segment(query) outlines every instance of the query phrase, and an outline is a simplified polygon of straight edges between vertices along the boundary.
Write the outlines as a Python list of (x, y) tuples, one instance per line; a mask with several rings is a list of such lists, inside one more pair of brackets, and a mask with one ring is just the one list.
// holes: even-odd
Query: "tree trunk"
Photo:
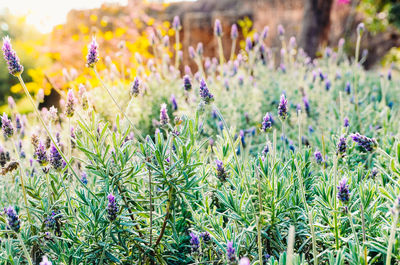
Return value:
[(301, 34), (300, 43), (301, 46), (304, 50), (311, 58), (315, 58), (316, 53), (320, 44), (327, 41), (328, 37), (328, 33), (330, 24), (330, 15), (333, 3), (333, 0), (305, 0), (304, 12), (302, 32)]

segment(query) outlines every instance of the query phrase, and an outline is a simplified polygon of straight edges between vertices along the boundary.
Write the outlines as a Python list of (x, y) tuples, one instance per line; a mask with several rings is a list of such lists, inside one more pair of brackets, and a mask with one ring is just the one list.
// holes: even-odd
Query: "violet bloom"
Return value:
[(339, 186), (337, 186), (338, 191), (337, 196), (340, 201), (345, 204), (346, 203), (349, 201), (350, 197), (349, 187), (347, 184), (347, 180), (345, 177), (339, 182)]
[(8, 99), (8, 105), (11, 110), (15, 109), (16, 105), (15, 100), (14, 101), (13, 97), (9, 96)]
[(16, 113), (15, 120), (17, 132), (20, 132), (22, 128), (22, 122), (20, 114), (18, 113), (17, 115)]
[(52, 265), (52, 262), (48, 260), (48, 259), (45, 255), (44, 257), (43, 255), (42, 260), (39, 265)]
[(3, 113), (3, 116), (1, 117), (2, 127), (3, 134), (5, 138), (11, 137), (13, 135), (14, 131), (13, 126), (10, 119), (8, 119), (8, 115), (7, 117), (6, 113)]
[(10, 38), (6, 35), (3, 39), (3, 46), (2, 48), (4, 57), (8, 66), (8, 69), (10, 74), (15, 76), (19, 75), (23, 72), (24, 68), (23, 67), (20, 63), (20, 61), (16, 53), (12, 48), (11, 41), (10, 43)]
[(285, 35), (285, 30), (283, 26), (280, 24), (279, 24), (277, 28), (278, 33), (279, 37), (283, 37), (284, 33)]
[(262, 131), (266, 132), (267, 131), (271, 128), (274, 122), (272, 115), (268, 112), (267, 112), (263, 119), (262, 124), (262, 128), (261, 126)]
[(175, 112), (178, 108), (178, 106), (175, 96), (172, 94), (170, 98), (171, 104), (172, 106), (172, 108)]
[(201, 42), (200, 41), (197, 45), (196, 49), (196, 53), (201, 57), (202, 56), (204, 52), (203, 43)]
[(278, 115), (283, 121), (287, 118), (288, 112), (287, 107), (288, 101), (286, 99), (284, 94), (282, 94), (280, 100), (280, 102), (278, 108)]
[(89, 184), (88, 183), (87, 174), (84, 172), (82, 172), (81, 177), (81, 182), (85, 185)]
[(219, 19), (217, 19), (215, 20), (214, 29), (214, 33), (217, 37), (221, 37), (222, 35), (222, 27), (221, 23)]
[(354, 140), (352, 141), (356, 142), (361, 150), (361, 151), (366, 152), (371, 152), (378, 147), (377, 141), (373, 138), (369, 138), (363, 135), (361, 135), (358, 133), (350, 135), (350, 137)]
[(325, 85), (326, 92), (327, 91), (329, 91), (331, 87), (331, 83), (330, 80), (326, 80)]
[(162, 126), (168, 124), (169, 122), (169, 117), (167, 111), (167, 106), (164, 102), (162, 105), (161, 103), (160, 116), (160, 123)]
[(108, 218), (111, 222), (117, 219), (118, 208), (115, 197), (111, 192), (107, 197), (108, 201), (107, 210)]
[(347, 80), (345, 87), (345, 92), (349, 95), (351, 92), (351, 83), (348, 81)]
[(193, 59), (194, 59), (196, 55), (195, 48), (194, 50), (193, 46), (189, 46), (188, 50), (190, 58)]
[(342, 138), (341, 136), (337, 145), (337, 154), (339, 154), (343, 156), (345, 155), (347, 148), (346, 138), (343, 135)]
[(223, 165), (223, 162), (217, 159), (216, 160), (216, 166), (217, 166), (216, 170), (216, 174), (218, 179), (223, 182), (226, 181), (227, 177), (227, 173)]
[(347, 117), (344, 118), (344, 124), (343, 122), (344, 127), (347, 127), (345, 128), (349, 127), (349, 118)]
[(253, 44), (250, 37), (247, 37), (246, 39), (246, 43), (245, 48), (246, 52), (249, 52), (252, 48)]
[(63, 161), (62, 157), (58, 151), (55, 145), (52, 142), (50, 149), (50, 153), (49, 157), (50, 163), (56, 171), (62, 168), (63, 166)]
[(236, 24), (232, 24), (231, 31), (231, 38), (232, 40), (236, 40), (238, 37), (238, 29)]
[(75, 109), (75, 105), (76, 99), (72, 90), (71, 88), (68, 92), (67, 97), (66, 107), (65, 111), (65, 115), (69, 118), (70, 118), (74, 115)]
[(365, 30), (365, 26), (364, 23), (360, 23), (359, 25), (358, 23), (357, 29), (357, 33), (358, 35), (362, 35)]
[(177, 31), (181, 29), (181, 25), (179, 16), (175, 16), (173, 20), (172, 26), (175, 31)]
[(227, 244), (227, 250), (226, 248), (228, 261), (233, 262), (236, 260), (235, 249), (233, 246), (233, 242), (231, 241), (230, 240)]
[(187, 91), (191, 90), (192, 86), (190, 78), (188, 75), (185, 75), (183, 78), (183, 82), (184, 90)]
[(9, 206), (9, 207), (4, 209), (4, 211), (7, 216), (8, 226), (9, 228), (17, 233), (19, 232), (20, 228), (20, 223), (21, 223), (18, 215), (13, 207)]
[(263, 40), (264, 40), (268, 37), (269, 27), (267, 26), (265, 26), (261, 34), (262, 41)]
[(212, 100), (213, 102), (213, 95), (210, 93), (206, 83), (204, 79), (201, 79), (200, 84), (200, 96), (202, 100), (203, 100), (205, 104), (209, 104)]
[(36, 149), (35, 148), (35, 153), (34, 153), (36, 157), (37, 162), (42, 166), (46, 166), (48, 163), (48, 159), (46, 149), (42, 141), (39, 141), (39, 142)]
[(204, 243), (208, 243), (211, 239), (211, 237), (209, 233), (207, 232), (202, 232), (201, 234), (200, 232), (200, 237), (201, 237)]
[(310, 115), (310, 104), (306, 96), (304, 96), (303, 99), (304, 107), (307, 114), (308, 115)]
[(140, 91), (139, 89), (140, 85), (140, 81), (138, 77), (135, 77), (133, 83), (132, 82), (130, 92), (131, 96), (136, 97), (138, 96)]
[(190, 234), (191, 239), (190, 240), (191, 247), (193, 252), (197, 251), (199, 249), (200, 245), (200, 241), (198, 236), (192, 232)]
[(323, 162), (323, 158), (321, 152), (318, 150), (316, 150), (314, 154), (315, 159), (318, 164), (322, 164)]
[(94, 36), (91, 42), (88, 47), (89, 50), (87, 56), (87, 62), (86, 66), (92, 69), (99, 60), (98, 47), (98, 45)]

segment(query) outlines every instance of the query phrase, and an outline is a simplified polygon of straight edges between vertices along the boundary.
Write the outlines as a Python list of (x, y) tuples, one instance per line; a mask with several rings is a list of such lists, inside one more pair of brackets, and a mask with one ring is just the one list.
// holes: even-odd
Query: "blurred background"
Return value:
[[(61, 91), (79, 83), (94, 82), (87, 78), (92, 73), (85, 68), (85, 57), (91, 37), (95, 35), (99, 44), (103, 65), (107, 64), (107, 60), (116, 61), (127, 67), (126, 78), (132, 80), (135, 75), (135, 62), (134, 55), (137, 51), (143, 58), (148, 59), (153, 57), (149, 39), (152, 33), (168, 35), (174, 40), (174, 31), (171, 27), (171, 22), (174, 16), (179, 16), (183, 27), (180, 33), (183, 49), (183, 63), (195, 68), (188, 55), (188, 47), (203, 42), (205, 56), (215, 56), (217, 47), (213, 29), (215, 19), (220, 19), (223, 25), (223, 42), (226, 58), (229, 57), (231, 43), (229, 31), (232, 24), (236, 23), (240, 30), (240, 44), (237, 50), (244, 46), (244, 39), (249, 36), (253, 38), (256, 31), (261, 32), (266, 25), (270, 28), (267, 43), (273, 52), (280, 53), (280, 42), (277, 36), (277, 27), (281, 23), (285, 30), (285, 38), (296, 37), (297, 43), (313, 58), (320, 56), (320, 51), (329, 46), (335, 49), (340, 38), (346, 39), (344, 48), (350, 57), (354, 54), (357, 24), (364, 21), (367, 31), (363, 36), (361, 48), (365, 59), (364, 66), (368, 69), (391, 67), (394, 74), (399, 71), (398, 64), (400, 60), (400, 0), (204, 0), (180, 1), (106, 0), (69, 0), (63, 1), (41, 0), (18, 0), (10, 1), (0, 0), (0, 37), (9, 35), (25, 68), (23, 75), (29, 90), (34, 94), (43, 88), (46, 96), (43, 106), (56, 104), (58, 97), (57, 91)], [(0, 112), (7, 111), (7, 97), (11, 95), (16, 99), (21, 112), (29, 111), (16, 78), (8, 74), (4, 60), (0, 60)], [(173, 50), (165, 52), (173, 56)]]

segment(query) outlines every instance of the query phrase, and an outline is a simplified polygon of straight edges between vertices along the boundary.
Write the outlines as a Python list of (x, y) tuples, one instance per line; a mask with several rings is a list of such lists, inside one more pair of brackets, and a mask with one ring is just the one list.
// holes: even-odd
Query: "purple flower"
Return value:
[(277, 28), (278, 33), (279, 37), (283, 37), (284, 33), (285, 35), (285, 30), (283, 26), (280, 24), (279, 24)]
[(205, 104), (209, 104), (212, 100), (213, 102), (213, 95), (210, 93), (206, 83), (204, 79), (201, 79), (200, 84), (200, 96), (202, 100), (203, 100)]
[(326, 91), (329, 91), (331, 87), (331, 83), (328, 79), (327, 81), (326, 79), (325, 86)]
[(200, 241), (198, 236), (192, 232), (190, 234), (191, 240), (190, 238), (190, 242), (192, 249), (193, 253), (194, 252), (198, 250), (200, 246)]
[(3, 115), (1, 119), (2, 125), (3, 136), (7, 138), (12, 136), (14, 132), (13, 126), (11, 122), (11, 120), (9, 120), (7, 115), (4, 112)]
[(267, 131), (271, 128), (274, 122), (272, 115), (268, 112), (267, 112), (263, 119), (262, 124), (262, 128), (261, 126), (262, 131), (266, 132)]
[(215, 20), (214, 29), (214, 33), (217, 37), (221, 37), (222, 35), (222, 27), (221, 23), (219, 19), (217, 19)]
[(65, 111), (65, 115), (69, 118), (73, 116), (75, 111), (75, 105), (76, 99), (72, 90), (71, 88), (68, 92), (67, 97), (66, 107)]
[(349, 119), (350, 118), (346, 117), (344, 119), (344, 127), (347, 127), (345, 128), (349, 127)]
[(216, 174), (218, 179), (223, 182), (226, 181), (226, 180), (228, 176), (223, 165), (223, 162), (217, 159), (216, 160)]
[(107, 197), (108, 201), (107, 210), (108, 218), (111, 222), (115, 220), (117, 218), (118, 208), (115, 197), (111, 192)]
[(376, 149), (378, 145), (376, 140), (373, 138), (369, 138), (363, 135), (361, 135), (358, 133), (350, 135), (350, 137), (354, 140), (352, 141), (356, 142), (361, 150), (361, 151), (366, 152), (371, 152), (375, 149)]
[(306, 96), (304, 96), (303, 99), (304, 107), (307, 114), (308, 116), (310, 113), (310, 105), (308, 100)]
[(46, 149), (42, 142), (40, 140), (35, 151), (35, 154), (37, 162), (42, 166), (46, 166), (48, 162), (48, 159)]
[(387, 78), (390, 82), (392, 79), (392, 72), (390, 68), (388, 71)]
[(285, 120), (287, 117), (287, 107), (288, 101), (286, 99), (284, 94), (282, 94), (280, 100), (280, 102), (278, 108), (278, 116), (283, 120)]
[(7, 63), (9, 72), (12, 75), (16, 76), (22, 73), (24, 69), (22, 65), (21, 66), (20, 61), (16, 53), (12, 48), (11, 41), (10, 43), (10, 38), (7, 36), (3, 38), (3, 46), (2, 48), (4, 57)]
[(18, 114), (20, 113), (16, 114), (15, 118), (16, 128), (18, 132), (20, 132), (22, 128), (22, 123), (20, 114)]
[(201, 42), (200, 41), (197, 45), (196, 50), (197, 54), (201, 57), (202, 56), (204, 52), (203, 43)]
[(236, 40), (238, 37), (238, 29), (236, 24), (232, 24), (231, 31), (231, 38), (232, 40)]
[(346, 139), (343, 135), (342, 138), (341, 136), (337, 145), (337, 154), (339, 154), (343, 156), (345, 155), (347, 147), (346, 140)]
[(177, 31), (181, 29), (181, 25), (179, 16), (175, 16), (173, 20), (173, 21), (172, 25), (173, 29)]
[(15, 99), (14, 101), (13, 97), (9, 96), (8, 99), (8, 105), (11, 110), (15, 108), (16, 106)]
[(187, 91), (191, 90), (192, 86), (190, 78), (188, 75), (185, 75), (183, 78), (183, 82), (184, 90)]
[(4, 209), (5, 214), (7, 215), (7, 219), (9, 228), (13, 230), (18, 233), (20, 229), (20, 220), (14, 208), (10, 206), (9, 207)]
[(62, 157), (58, 151), (55, 145), (52, 142), (50, 149), (50, 155), (49, 157), (50, 163), (53, 167), (54, 169), (58, 170), (62, 168), (63, 166), (63, 161)]
[(322, 164), (323, 162), (323, 158), (321, 152), (318, 150), (317, 149), (314, 153), (314, 155), (315, 159), (318, 164)]
[(264, 40), (268, 37), (269, 27), (267, 26), (265, 26), (261, 34), (261, 38)]
[(350, 196), (349, 187), (347, 184), (347, 180), (345, 177), (339, 182), (339, 186), (337, 186), (338, 192), (337, 196), (340, 201), (342, 201), (342, 203), (347, 203), (349, 200)]
[(204, 243), (208, 243), (211, 239), (211, 237), (209, 233), (207, 232), (202, 232), (201, 234), (200, 232), (200, 237), (201, 237)]
[(358, 23), (357, 30), (357, 34), (359, 35), (363, 35), (361, 34), (365, 31), (365, 27), (364, 23), (360, 23), (359, 25)]
[(52, 262), (48, 260), (49, 259), (45, 256), (42, 257), (42, 263), (41, 261), (39, 265), (52, 265)]
[(84, 172), (82, 172), (81, 176), (81, 180), (83, 184), (87, 185), (88, 183), (87, 174)]
[(195, 50), (194, 50), (193, 46), (189, 46), (188, 50), (190, 58), (193, 59), (195, 58), (196, 54)]
[(167, 110), (167, 106), (164, 102), (162, 105), (161, 103), (160, 116), (160, 123), (162, 126), (168, 124), (169, 122), (169, 118)]
[(227, 244), (227, 250), (226, 248), (228, 261), (233, 262), (236, 260), (235, 249), (233, 246), (233, 242), (231, 241), (230, 240)]
[(345, 87), (345, 92), (348, 94), (352, 93), (351, 92), (351, 83), (348, 81), (347, 80)]
[(246, 44), (245, 49), (248, 53), (252, 48), (253, 44), (251, 38), (249, 37), (246, 38)]
[(178, 108), (178, 106), (175, 96), (172, 94), (170, 98), (171, 104), (172, 106), (172, 108), (175, 112)]
[(89, 50), (87, 56), (87, 62), (86, 66), (92, 68), (93, 68), (98, 61), (99, 61), (98, 46), (97, 42), (96, 41), (95, 37), (93, 37), (91, 42), (88, 47)]
[(131, 96), (136, 97), (138, 96), (140, 91), (139, 89), (140, 85), (140, 81), (138, 77), (135, 77), (133, 83), (131, 84), (131, 88), (130, 92)]

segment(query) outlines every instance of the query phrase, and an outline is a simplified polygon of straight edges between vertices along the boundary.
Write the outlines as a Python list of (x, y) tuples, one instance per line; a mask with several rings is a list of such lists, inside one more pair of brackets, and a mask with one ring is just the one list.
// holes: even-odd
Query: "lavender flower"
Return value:
[(23, 72), (24, 68), (23, 67), (20, 63), (20, 61), (16, 53), (12, 48), (11, 41), (10, 43), (10, 38), (7, 36), (3, 38), (3, 46), (2, 48), (4, 57), (7, 63), (9, 72), (10, 74), (15, 76), (19, 75)]
[(201, 234), (200, 232), (200, 237), (201, 237), (204, 243), (208, 243), (211, 239), (211, 237), (209, 233), (207, 232), (202, 232)]
[(268, 112), (267, 112), (263, 119), (262, 124), (262, 128), (261, 126), (262, 131), (266, 132), (267, 131), (271, 128), (274, 122), (272, 115)]
[(98, 45), (94, 36), (91, 42), (88, 47), (89, 50), (87, 56), (87, 62), (86, 66), (92, 69), (99, 60), (98, 47)]
[(365, 26), (364, 23), (360, 23), (359, 25), (358, 23), (357, 29), (357, 33), (358, 35), (362, 35), (365, 30)]
[(226, 180), (228, 176), (223, 165), (223, 162), (217, 159), (216, 160), (216, 166), (217, 166), (216, 170), (216, 174), (218, 179), (223, 182), (226, 181)]
[(233, 246), (233, 242), (231, 241), (230, 240), (227, 244), (227, 250), (226, 248), (227, 253), (227, 257), (229, 262), (234, 262), (236, 260), (235, 249)]
[(331, 83), (330, 80), (326, 80), (325, 85), (326, 92), (327, 91), (329, 91), (331, 87)]
[(351, 92), (351, 83), (348, 81), (347, 80), (345, 87), (345, 92), (349, 95)]
[(82, 172), (81, 176), (81, 180), (83, 184), (87, 185), (88, 183), (87, 174), (84, 172)]
[(133, 83), (132, 82), (130, 92), (131, 96), (136, 97), (139, 95), (140, 89), (139, 91), (140, 87), (140, 81), (138, 77), (135, 77)]
[(252, 42), (250, 37), (247, 37), (246, 40), (246, 44), (245, 48), (246, 52), (249, 52), (252, 48), (253, 43)]
[(196, 50), (196, 52), (201, 58), (204, 52), (203, 43), (201, 42), (200, 41), (197, 45)]
[(174, 111), (176, 111), (178, 108), (178, 106), (175, 96), (172, 94), (170, 98), (171, 104)]
[(221, 37), (222, 35), (222, 27), (221, 23), (219, 19), (217, 19), (215, 20), (214, 29), (214, 33), (217, 37)]
[(199, 249), (200, 245), (200, 241), (198, 236), (192, 232), (190, 234), (191, 239), (190, 240), (191, 247), (193, 252), (197, 251)]
[(177, 31), (181, 29), (181, 25), (179, 16), (175, 16), (173, 20), (172, 26), (175, 31)]
[(17, 132), (20, 132), (22, 128), (22, 123), (20, 114), (18, 113), (17, 115), (16, 113), (15, 120)]
[(21, 223), (19, 218), (14, 208), (10, 206), (9, 207), (4, 209), (6, 216), (7, 214), (7, 219), (9, 228), (13, 230), (17, 233), (19, 232), (20, 228), (20, 223)]
[(7, 115), (4, 112), (3, 115), (1, 119), (2, 125), (2, 129), (4, 137), (7, 138), (12, 136), (14, 132), (13, 126), (11, 122), (11, 120), (9, 120)]
[(194, 48), (191, 46), (189, 46), (188, 50), (190, 58), (193, 59), (196, 57), (196, 53)]
[(115, 197), (111, 192), (107, 197), (108, 201), (107, 211), (108, 217), (108, 218), (111, 222), (115, 220), (117, 218), (118, 208)]
[(187, 91), (191, 90), (192, 86), (190, 78), (188, 75), (185, 75), (183, 78), (183, 86), (185, 91)]
[(269, 27), (267, 26), (265, 26), (261, 34), (262, 41), (263, 40), (264, 40), (268, 37)]
[(283, 26), (280, 24), (279, 24), (277, 28), (278, 33), (279, 37), (283, 37), (284, 33), (285, 35), (285, 30)]
[(48, 260), (49, 259), (45, 256), (42, 257), (42, 263), (41, 261), (39, 265), (52, 265), (52, 262)]
[(203, 100), (205, 104), (209, 104), (212, 100), (213, 102), (213, 95), (210, 93), (206, 83), (204, 79), (201, 79), (200, 84), (200, 96), (202, 100)]
[(278, 116), (283, 120), (285, 120), (287, 117), (288, 112), (287, 111), (287, 107), (288, 101), (286, 99), (284, 94), (282, 94), (280, 100), (280, 102), (278, 108)]
[(371, 152), (375, 149), (376, 149), (378, 145), (375, 139), (373, 138), (369, 138), (363, 135), (361, 135), (358, 133), (350, 135), (350, 137), (354, 140), (352, 141), (356, 142), (361, 150), (361, 151), (366, 152)]
[(50, 149), (50, 155), (49, 157), (50, 163), (53, 167), (56, 171), (57, 170), (61, 169), (63, 165), (63, 161), (62, 157), (58, 151), (55, 145), (52, 142)]
[(350, 196), (349, 187), (347, 184), (347, 180), (345, 177), (339, 182), (339, 186), (337, 186), (338, 192), (337, 196), (340, 201), (345, 204), (346, 203), (349, 201)]
[(322, 155), (320, 151), (316, 150), (314, 153), (314, 155), (315, 159), (318, 164), (322, 164), (323, 163), (323, 159)]
[(42, 142), (40, 140), (39, 142), (36, 149), (35, 150), (35, 156), (38, 163), (42, 166), (46, 166), (48, 163), (48, 159), (46, 149)]
[(232, 24), (231, 31), (231, 38), (232, 40), (236, 40), (238, 37), (238, 29), (236, 24)]
[(346, 139), (343, 135), (342, 138), (341, 136), (337, 145), (337, 154), (339, 154), (343, 156), (345, 155), (347, 147), (346, 140)]
[(65, 111), (65, 115), (69, 118), (70, 118), (74, 115), (75, 109), (75, 107), (76, 99), (72, 90), (71, 88), (68, 92), (67, 97), (66, 107)]
[(160, 116), (160, 123), (162, 126), (168, 124), (169, 122), (169, 117), (167, 111), (167, 106), (164, 102), (162, 105), (161, 103)]
[(13, 97), (9, 96), (8, 99), (8, 105), (11, 110), (15, 109), (16, 105), (15, 101)]
[(7, 161), (6, 153), (3, 147), (1, 145), (0, 148), (0, 163), (1, 167), (4, 167), (6, 165)]
[(306, 96), (304, 96), (303, 99), (304, 107), (307, 114), (308, 115), (310, 115), (310, 104)]
[(345, 127), (347, 127), (345, 128), (349, 127), (349, 118), (347, 117), (344, 118), (344, 124), (343, 122), (344, 126)]

